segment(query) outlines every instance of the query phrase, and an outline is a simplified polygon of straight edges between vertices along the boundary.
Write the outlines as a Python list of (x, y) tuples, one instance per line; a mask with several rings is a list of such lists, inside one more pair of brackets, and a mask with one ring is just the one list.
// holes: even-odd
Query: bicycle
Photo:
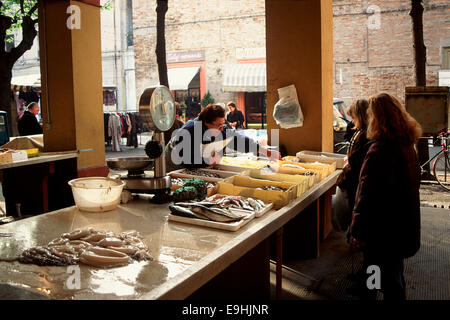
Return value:
[(348, 148), (349, 148), (350, 144), (350, 142), (346, 141), (344, 142), (340, 142), (335, 144), (334, 147), (337, 148), (338, 148), (335, 152), (335, 153), (339, 153), (344, 150)]
[(443, 131), (438, 134), (437, 139), (441, 139), (441, 150), (431, 158), (424, 163), (420, 166), (422, 174), (427, 171), (423, 168), (427, 165), (435, 158), (432, 168), (432, 173), (435, 178), (440, 185), (447, 190), (450, 190), (450, 162), (449, 147), (450, 149), (449, 139), (450, 131)]

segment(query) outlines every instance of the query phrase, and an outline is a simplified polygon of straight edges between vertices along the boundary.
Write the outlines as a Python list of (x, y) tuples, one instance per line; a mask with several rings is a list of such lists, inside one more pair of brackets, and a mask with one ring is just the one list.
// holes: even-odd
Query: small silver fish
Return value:
[(207, 217), (203, 215), (193, 211), (186, 207), (174, 205), (169, 205), (169, 208), (172, 214), (185, 217), (192, 218), (196, 218), (204, 220), (212, 220)]

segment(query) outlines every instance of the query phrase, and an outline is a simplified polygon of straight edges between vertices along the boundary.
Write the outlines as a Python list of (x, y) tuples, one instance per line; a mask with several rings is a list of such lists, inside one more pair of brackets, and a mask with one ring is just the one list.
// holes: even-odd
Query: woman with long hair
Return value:
[(347, 163), (337, 181), (337, 190), (333, 208), (336, 209), (333, 214), (335, 229), (345, 231), (350, 225), (353, 207), (355, 200), (356, 191), (358, 186), (360, 171), (365, 157), (369, 147), (369, 142), (366, 136), (367, 124), (368, 124), (367, 117), (368, 101), (365, 99), (357, 99), (347, 110), (347, 114), (352, 117), (352, 122), (354, 125), (355, 131), (350, 140), (350, 145), (347, 154)]
[(415, 145), (422, 133), (419, 123), (408, 114), (404, 106), (394, 97), (386, 93), (380, 93), (369, 98), (367, 137), (372, 142), (362, 165), (359, 184), (357, 189), (350, 230), (351, 244), (354, 248), (362, 248), (364, 255), (364, 267), (375, 266), (368, 270), (381, 272), (370, 279), (374, 288), (382, 290), (385, 300), (398, 299), (402, 300), (406, 299), (405, 281), (403, 273), (403, 260), (416, 254), (420, 247), (420, 200), (419, 196), (420, 178), (420, 168), (416, 152)]

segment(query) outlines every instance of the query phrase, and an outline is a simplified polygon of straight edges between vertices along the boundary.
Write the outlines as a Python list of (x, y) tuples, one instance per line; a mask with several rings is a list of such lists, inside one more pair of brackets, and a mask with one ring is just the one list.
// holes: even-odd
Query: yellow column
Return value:
[[(273, 0), (266, 0), (266, 36), (267, 64), (267, 120), (269, 137), (272, 129), (279, 129), (279, 143), (287, 148), (288, 153), (292, 155), (301, 150), (308, 150), (332, 152), (333, 148), (332, 106), (333, 90), (333, 22), (332, 0), (285, 0), (281, 1)], [(303, 127), (290, 129), (281, 129), (276, 124), (272, 116), (274, 106), (278, 99), (277, 89), (291, 84), (295, 84), (304, 117)]]
[[(42, 101), (42, 113), (44, 133), (44, 145), (45, 151), (56, 151), (79, 150), (78, 169), (84, 171), (94, 168), (105, 168), (102, 80), (100, 9), (97, 1), (58, 1), (46, 0), (41, 2), (39, 9), (39, 30), (41, 63)], [(71, 26), (68, 20), (72, 21)]]

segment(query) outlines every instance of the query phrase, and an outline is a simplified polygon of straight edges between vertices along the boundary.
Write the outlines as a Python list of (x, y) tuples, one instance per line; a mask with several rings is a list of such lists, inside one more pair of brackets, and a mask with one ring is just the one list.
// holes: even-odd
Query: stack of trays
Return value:
[(331, 153), (311, 151), (301, 151), (296, 154), (296, 157), (301, 160), (308, 161), (317, 161), (323, 163), (336, 163), (336, 168), (338, 169), (342, 169), (346, 163), (347, 161), (347, 157), (346, 155)]
[[(167, 174), (173, 178), (184, 178), (188, 179), (195, 178), (204, 180), (210, 182), (218, 182), (226, 178), (239, 174), (238, 172), (232, 172), (217, 170), (203, 168), (201, 169), (196, 169), (193, 171), (186, 169), (181, 169), (170, 172), (171, 173)], [(195, 172), (196, 174), (191, 173)]]

